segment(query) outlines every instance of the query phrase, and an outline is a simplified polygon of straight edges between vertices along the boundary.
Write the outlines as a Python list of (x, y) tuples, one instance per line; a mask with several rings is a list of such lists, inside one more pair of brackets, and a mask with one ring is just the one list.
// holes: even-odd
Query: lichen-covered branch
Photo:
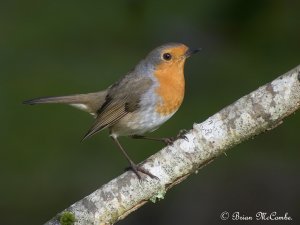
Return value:
[(241, 142), (263, 132), (274, 128), (281, 123), (283, 119), (297, 110), (300, 106), (300, 64), (299, 66), (249, 94), (241, 98), (201, 123), (195, 123), (192, 129), (186, 135), (187, 139), (180, 139), (150, 157), (142, 163), (143, 167), (160, 179), (153, 179), (144, 175), (142, 181), (139, 181), (136, 175), (130, 171), (126, 172), (103, 186), (88, 196), (72, 205), (45, 224), (50, 225), (66, 224), (87, 225), (97, 225), (112, 224), (123, 218), (149, 201), (155, 201), (163, 198), (167, 190), (177, 184), (227, 150)]

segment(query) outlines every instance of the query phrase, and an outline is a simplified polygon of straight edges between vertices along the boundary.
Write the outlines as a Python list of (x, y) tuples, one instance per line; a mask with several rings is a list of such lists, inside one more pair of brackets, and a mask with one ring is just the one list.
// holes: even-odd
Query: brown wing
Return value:
[(135, 79), (131, 79), (126, 75), (117, 85), (113, 85), (109, 91), (107, 96), (106, 101), (98, 111), (98, 115), (94, 123), (83, 139), (84, 140), (89, 137), (104, 129), (113, 125), (126, 115), (138, 109), (139, 108), (140, 96), (148, 90), (153, 83), (151, 79), (143, 77), (135, 77)]

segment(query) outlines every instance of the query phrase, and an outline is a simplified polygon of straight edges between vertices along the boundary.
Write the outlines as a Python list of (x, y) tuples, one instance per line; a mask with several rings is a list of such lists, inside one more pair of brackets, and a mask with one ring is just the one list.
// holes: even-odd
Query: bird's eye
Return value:
[(163, 59), (167, 61), (171, 60), (172, 56), (170, 53), (164, 53), (163, 55)]

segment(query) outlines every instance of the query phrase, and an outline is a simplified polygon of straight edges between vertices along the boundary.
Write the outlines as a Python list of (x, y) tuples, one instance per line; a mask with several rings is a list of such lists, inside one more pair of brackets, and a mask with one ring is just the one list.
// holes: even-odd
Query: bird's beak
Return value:
[(200, 51), (201, 49), (202, 48), (198, 48), (196, 49), (188, 49), (185, 54), (186, 59), (187, 58), (196, 53)]

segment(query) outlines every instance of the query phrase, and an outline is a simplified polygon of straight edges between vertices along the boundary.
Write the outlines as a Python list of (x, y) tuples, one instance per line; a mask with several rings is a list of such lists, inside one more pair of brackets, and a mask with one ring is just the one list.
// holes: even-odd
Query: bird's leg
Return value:
[(128, 169), (130, 169), (137, 175), (138, 179), (141, 179), (139, 172), (143, 173), (151, 177), (152, 178), (154, 178), (159, 179), (154, 175), (152, 174), (148, 171), (144, 169), (140, 166), (136, 165), (131, 159), (125, 150), (120, 143), (116, 137), (112, 136), (111, 136), (114, 142), (115, 142), (122, 153), (126, 158), (128, 161), (130, 165)]
[(187, 132), (187, 130), (180, 130), (179, 134), (176, 136), (175, 137), (161, 138), (150, 137), (141, 135), (132, 135), (131, 137), (135, 139), (140, 139), (151, 140), (163, 142), (167, 145), (172, 145), (174, 141), (176, 141), (178, 139), (183, 139), (188, 140), (186, 136), (185, 135)]
[(131, 137), (135, 139), (143, 139), (148, 140), (159, 141), (165, 143), (167, 145), (171, 145), (175, 139), (173, 137), (167, 138), (159, 138), (151, 137), (140, 135), (132, 135)]

